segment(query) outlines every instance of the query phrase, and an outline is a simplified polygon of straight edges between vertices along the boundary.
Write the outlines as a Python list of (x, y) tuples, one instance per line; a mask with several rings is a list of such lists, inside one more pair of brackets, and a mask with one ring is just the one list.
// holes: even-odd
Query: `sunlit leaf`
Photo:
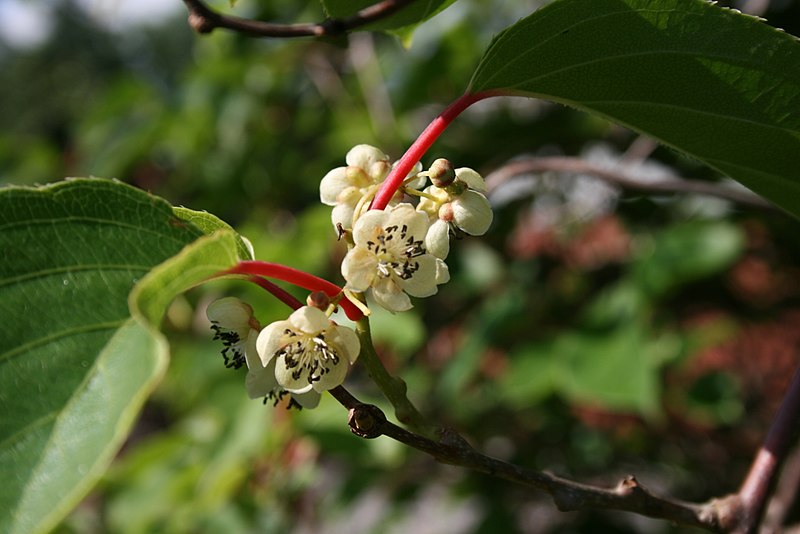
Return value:
[[(204, 235), (200, 229), (176, 216), (168, 202), (116, 181), (79, 179), (40, 188), (9, 188), (0, 190), (0, 241), (4, 253), (0, 259), (0, 313), (4, 326), (0, 335), (0, 404), (4, 415), (0, 423), (0, 475), (5, 482), (0, 490), (0, 531), (11, 533), (44, 532), (56, 524), (78, 502), (100, 476), (124, 440), (145, 399), (164, 371), (168, 355), (166, 344), (158, 332), (130, 315), (127, 298), (135, 284), (157, 265), (180, 252), (182, 274), (178, 283), (168, 279), (174, 272), (162, 266), (161, 277), (150, 277), (136, 302), (145, 307), (145, 317), (156, 323), (175, 293), (207, 276), (208, 268), (184, 261), (187, 256), (204, 259), (185, 247)], [(194, 245), (208, 250), (207, 241), (215, 245), (215, 265), (236, 257), (236, 241), (231, 232), (220, 232)], [(144, 297), (158, 292), (157, 301)]]

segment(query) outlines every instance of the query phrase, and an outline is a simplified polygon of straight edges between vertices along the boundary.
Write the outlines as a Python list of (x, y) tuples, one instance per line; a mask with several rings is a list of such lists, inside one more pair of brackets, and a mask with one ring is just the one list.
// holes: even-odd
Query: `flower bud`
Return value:
[(454, 168), (451, 162), (444, 158), (440, 158), (435, 160), (429, 169), (428, 174), (433, 184), (438, 187), (442, 188), (450, 184), (455, 180), (456, 176)]
[(329, 306), (331, 302), (330, 297), (325, 293), (321, 291), (316, 291), (309, 294), (306, 301), (308, 306), (319, 309), (325, 312)]

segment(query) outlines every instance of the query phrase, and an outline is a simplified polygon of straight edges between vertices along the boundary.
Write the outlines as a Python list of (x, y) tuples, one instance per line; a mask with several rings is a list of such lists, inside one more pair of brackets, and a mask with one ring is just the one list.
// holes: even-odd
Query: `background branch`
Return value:
[(774, 487), (777, 476), (795, 438), (800, 421), (800, 367), (795, 374), (777, 415), (762, 446), (757, 453), (750, 470), (741, 487), (739, 494), (741, 501), (741, 525), (735, 532), (756, 533), (766, 504)]
[(610, 170), (605, 166), (601, 166), (576, 157), (540, 157), (512, 161), (496, 170), (486, 177), (487, 189), (491, 191), (515, 176), (528, 173), (555, 172), (588, 174), (623, 188), (659, 193), (686, 193), (707, 195), (720, 198), (741, 204), (771, 210), (778, 209), (757, 195), (746, 190), (736, 189), (709, 182), (679, 178), (652, 180), (643, 180), (620, 170)]
[(361, 10), (351, 17), (340, 19), (330, 19), (317, 23), (279, 24), (252, 20), (234, 16), (224, 15), (212, 9), (202, 0), (183, 0), (189, 11), (189, 23), (192, 28), (199, 33), (209, 33), (218, 28), (222, 28), (255, 37), (276, 38), (315, 37), (328, 37), (337, 36), (359, 27), (388, 17), (416, 0), (384, 0)]
[(631, 475), (623, 479), (612, 489), (596, 487), (567, 480), (548, 473), (531, 470), (481, 454), (469, 445), (463, 437), (451, 430), (441, 430), (438, 442), (408, 431), (388, 421), (382, 411), (376, 406), (362, 403), (344, 388), (340, 386), (329, 391), (349, 412), (348, 423), (353, 433), (364, 438), (371, 439), (384, 435), (430, 455), (440, 462), (468, 468), (476, 471), (547, 492), (561, 511), (571, 511), (590, 509), (622, 510), (717, 532), (726, 531), (734, 518), (739, 516), (739, 502), (736, 496), (713, 500), (703, 504), (695, 504), (657, 496), (650, 492)]

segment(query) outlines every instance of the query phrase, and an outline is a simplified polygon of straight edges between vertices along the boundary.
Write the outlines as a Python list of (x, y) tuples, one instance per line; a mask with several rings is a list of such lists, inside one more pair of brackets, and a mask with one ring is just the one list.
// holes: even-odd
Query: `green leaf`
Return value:
[[(431, 18), (452, 4), (456, 0), (418, 0), (387, 17), (362, 27), (358, 30), (369, 30), (373, 31), (386, 30), (394, 30), (411, 27)], [(320, 0), (328, 17), (339, 19), (351, 17), (361, 10), (375, 4), (376, 0)]]
[[(11, 533), (43, 532), (54, 526), (89, 490), (110, 462), (127, 435), (142, 403), (163, 373), (167, 360), (167, 346), (160, 334), (131, 316), (127, 298), (138, 279), (150, 280), (139, 293), (145, 317), (156, 323), (170, 298), (159, 294), (158, 305), (146, 301), (145, 295), (155, 282), (170, 291), (185, 286), (188, 280), (176, 284), (146, 276), (150, 270), (204, 235), (200, 229), (175, 216), (169, 203), (119, 182), (91, 179), (78, 179), (40, 188), (9, 188), (0, 190), (0, 247), (5, 252), (0, 259), (0, 314), (4, 322), (0, 335), (0, 405), (3, 415), (0, 425), (0, 531)], [(227, 258), (236, 258), (236, 241), (230, 231), (202, 239), (215, 243), (227, 240)]]
[(796, 173), (800, 152), (800, 48), (799, 40), (752, 17), (700, 0), (557, 0), (503, 31), (491, 42), (472, 79), (468, 90), (473, 93), (493, 90), (548, 99), (594, 113), (653, 137), (700, 160), (735, 179), (795, 215), (800, 215), (800, 179)]
[(742, 253), (745, 243), (745, 238), (740, 228), (732, 224), (724, 222), (706, 222), (694, 221), (670, 227), (654, 235), (650, 241), (642, 240), (632, 266), (632, 271), (640, 287), (653, 295), (660, 295), (684, 284), (698, 280), (718, 273), (731, 264)]
[(659, 411), (660, 386), (659, 370), (663, 363), (677, 356), (681, 343), (667, 335), (654, 339), (642, 322), (636, 321), (606, 332), (569, 331), (552, 339), (527, 345), (514, 352), (510, 359), (512, 364), (502, 383), (505, 398), (514, 405), (526, 406), (537, 402), (547, 395), (556, 393), (573, 402), (597, 405), (613, 410), (638, 412), (648, 416), (655, 416)]
[[(220, 219), (216, 216), (205, 211), (197, 211), (182, 207), (174, 207), (173, 210), (178, 217), (195, 225), (208, 235), (223, 230), (234, 232), (233, 228), (228, 224)], [(240, 260), (250, 260), (254, 259), (254, 255), (252, 246), (248, 240), (242, 236), (237, 234), (236, 237), (236, 248), (238, 256)]]

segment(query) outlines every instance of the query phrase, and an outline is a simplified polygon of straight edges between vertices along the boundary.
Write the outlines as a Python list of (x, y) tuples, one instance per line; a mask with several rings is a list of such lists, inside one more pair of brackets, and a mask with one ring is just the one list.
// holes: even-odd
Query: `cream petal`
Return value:
[(477, 192), (468, 190), (450, 204), (453, 209), (454, 221), (457, 226), (465, 232), (471, 235), (483, 235), (488, 229), (493, 219), (493, 213), (490, 205), (485, 196)]
[(354, 212), (354, 205), (342, 204), (338, 204), (333, 208), (331, 218), (334, 228), (337, 228), (339, 223), (344, 229), (351, 229)]
[(260, 361), (257, 367), (251, 367), (246, 376), (245, 385), (248, 396), (252, 399), (261, 398), (267, 395), (278, 387), (278, 383), (275, 376), (275, 360), (273, 359), (268, 366), (265, 367), (260, 365)]
[(315, 391), (313, 389), (305, 393), (295, 393), (291, 394), (292, 398), (303, 408), (308, 409), (312, 409), (317, 407), (320, 401), (321, 396), (319, 392)]
[(372, 295), (377, 304), (386, 309), (393, 312), (399, 312), (408, 310), (413, 307), (407, 294), (402, 291), (389, 277), (385, 279), (380, 279), (372, 289)]
[(382, 210), (370, 210), (360, 216), (353, 228), (353, 236), (354, 242), (357, 247), (366, 247), (368, 241), (374, 241), (377, 235), (386, 224), (389, 218), (389, 212)]
[(437, 258), (436, 263), (436, 284), (439, 285), (446, 283), (450, 280), (450, 276), (449, 269), (446, 263), (442, 260)]
[(417, 205), (417, 210), (422, 212), (426, 214), (429, 218), (435, 218), (438, 212), (439, 208), (439, 204), (428, 198), (422, 197)]
[(388, 210), (389, 216), (386, 222), (385, 227), (397, 225), (398, 227), (406, 226), (406, 231), (409, 237), (413, 236), (414, 240), (423, 240), (428, 230), (429, 218), (425, 213), (418, 211), (410, 204), (404, 203), (396, 206)]
[(419, 266), (418, 270), (408, 279), (400, 281), (402, 289), (411, 296), (420, 297), (425, 297), (433, 295), (437, 292), (436, 275), (436, 264), (437, 258), (430, 254), (425, 254), (414, 258), (414, 261), (418, 262)]
[(318, 308), (307, 306), (302, 306), (293, 312), (288, 319), (292, 326), (292, 330), (298, 330), (304, 333), (315, 335), (326, 330), (330, 326), (330, 322), (326, 314)]
[(296, 379), (293, 375), (296, 368), (287, 368), (284, 354), (280, 355), (276, 360), (275, 367), (275, 376), (279, 385), (283, 388), (291, 393), (306, 393), (312, 389), (312, 385), (309, 380), (309, 370), (303, 369)]
[(368, 172), (373, 165), (380, 161), (384, 161), (388, 163), (389, 159), (387, 155), (377, 148), (366, 144), (359, 144), (350, 149), (347, 153), (345, 160), (347, 165), (359, 167)]
[(226, 297), (212, 302), (207, 308), (206, 313), (209, 320), (213, 323), (224, 329), (237, 331), (238, 330), (249, 329), (251, 319), (253, 315), (253, 308), (239, 299), (234, 297)]
[(321, 375), (318, 380), (315, 380), (312, 385), (313, 390), (320, 392), (329, 390), (342, 384), (347, 374), (348, 366), (347, 360), (340, 357), (339, 362), (328, 367), (328, 371)]
[(322, 203), (331, 206), (335, 206), (338, 201), (337, 199), (341, 192), (354, 185), (348, 178), (345, 167), (338, 167), (328, 172), (322, 179), (320, 183), (320, 198)]
[(245, 345), (245, 358), (248, 369), (254, 369), (262, 367), (263, 365), (258, 355), (257, 344), (257, 340), (259, 335), (259, 331), (254, 329), (250, 329)]
[(368, 289), (375, 279), (377, 270), (378, 261), (376, 256), (365, 248), (357, 246), (349, 251), (342, 262), (341, 271), (343, 276), (347, 282), (348, 288), (362, 293)]
[(455, 170), (457, 180), (463, 182), (471, 189), (483, 193), (487, 190), (484, 178), (478, 173), (472, 169), (464, 167)]
[(334, 325), (330, 331), (330, 335), (325, 338), (329, 340), (329, 344), (333, 346), (339, 355), (346, 357), (351, 364), (355, 362), (360, 353), (360, 341), (358, 336), (355, 331), (350, 328), (338, 325)]
[(438, 219), (429, 227), (425, 240), (425, 247), (427, 252), (441, 259), (445, 259), (449, 253), (450, 244), (449, 225), (447, 222)]
[(289, 321), (284, 320), (271, 323), (263, 329), (258, 335), (256, 343), (256, 349), (263, 366), (267, 366), (274, 357), (284, 347), (283, 334), (286, 329), (291, 327)]

